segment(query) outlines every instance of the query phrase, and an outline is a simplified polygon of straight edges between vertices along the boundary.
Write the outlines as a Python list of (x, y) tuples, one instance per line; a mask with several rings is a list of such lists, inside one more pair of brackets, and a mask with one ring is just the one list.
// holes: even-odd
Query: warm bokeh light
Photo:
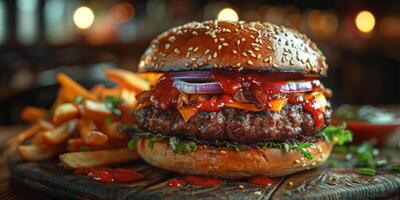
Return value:
[(217, 17), (218, 20), (234, 21), (238, 21), (239, 19), (239, 17), (235, 10), (234, 10), (231, 8), (226, 8), (222, 9), (219, 13)]
[(372, 31), (375, 25), (375, 18), (373, 14), (370, 12), (365, 10), (358, 13), (355, 19), (355, 23), (358, 30), (362, 32), (367, 33)]
[(95, 16), (94, 18), (94, 12), (89, 8), (84, 6), (81, 7), (80, 7), (75, 11), (73, 16), (73, 20), (76, 26), (81, 29), (86, 29), (90, 27), (93, 24)]
[(113, 6), (110, 11), (110, 14), (112, 18), (115, 23), (125, 23), (129, 21), (134, 17), (135, 11), (133, 5), (127, 2), (122, 2), (124, 3), (120, 3)]

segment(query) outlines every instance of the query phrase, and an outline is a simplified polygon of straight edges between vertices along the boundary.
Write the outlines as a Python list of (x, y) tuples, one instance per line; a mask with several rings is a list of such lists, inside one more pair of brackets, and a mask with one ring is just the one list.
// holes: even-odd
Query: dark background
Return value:
[[(336, 106), (344, 103), (359, 104), (399, 104), (400, 97), (400, 2), (396, 1), (262, 1), (218, 1), (154, 0), (148, 1), (52, 0), (0, 0), (0, 124), (8, 124), (19, 123), (19, 112), (26, 105), (49, 107), (57, 91), (55, 74), (60, 71), (66, 71), (76, 79), (88, 87), (98, 82), (105, 82), (100, 72), (103, 67), (120, 67), (135, 70), (139, 59), (152, 38), (168, 28), (195, 20), (215, 19), (223, 8), (233, 8), (237, 13), (240, 20), (249, 20), (267, 21), (295, 28), (305, 33), (318, 44), (327, 57), (329, 67), (329, 77), (322, 81), (335, 92), (331, 102)], [(372, 29), (362, 32), (355, 22), (357, 15), (365, 9), (374, 16), (375, 24)], [(87, 15), (77, 15), (74, 22), (74, 13), (80, 6), (86, 6), (91, 9), (94, 15), (94, 22), (86, 29), (78, 28), (77, 24), (83, 20), (87, 19)], [(359, 18), (359, 22), (371, 25), (372, 21), (368, 18)]]

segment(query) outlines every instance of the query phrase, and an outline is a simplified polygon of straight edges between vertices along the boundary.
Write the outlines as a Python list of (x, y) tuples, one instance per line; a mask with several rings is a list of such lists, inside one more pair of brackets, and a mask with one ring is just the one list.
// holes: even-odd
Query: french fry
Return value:
[(76, 152), (80, 151), (84, 148), (86, 148), (91, 151), (100, 150), (111, 149), (127, 147), (127, 145), (128, 141), (126, 139), (118, 140), (110, 140), (105, 143), (101, 145), (91, 145), (85, 144), (82, 138), (72, 138), (67, 140), (67, 151), (70, 152)]
[(123, 88), (137, 92), (140, 92), (144, 90), (149, 90), (150, 88), (150, 84), (146, 81), (137, 75), (129, 71), (121, 69), (117, 69), (113, 68), (115, 69), (107, 69), (103, 70), (104, 75), (111, 81), (115, 83), (119, 86)]
[(38, 120), (43, 118), (47, 116), (47, 111), (43, 109), (36, 107), (30, 106), (26, 106), (21, 113), (21, 119), (28, 122), (33, 122), (31, 123), (38, 121)]
[(34, 137), (41, 129), (40, 125), (37, 124), (32, 126), (31, 127), (19, 134), (19, 135), (8, 142), (7, 146), (11, 147), (11, 146), (15, 147), (20, 144), (24, 142), (26, 139)]
[(74, 169), (92, 167), (101, 166), (127, 162), (136, 160), (141, 159), (136, 150), (130, 150), (126, 148), (119, 148), (121, 149), (105, 150), (93, 151), (83, 152), (79, 152), (65, 153), (60, 155), (59, 158), (66, 167)]
[(121, 131), (120, 126), (121, 124), (117, 122), (113, 122), (110, 124), (102, 124), (98, 125), (98, 127), (102, 132), (106, 133), (110, 140), (115, 140), (124, 139), (128, 138), (128, 135)]
[(65, 100), (73, 101), (76, 97), (80, 96), (84, 98), (85, 99), (94, 100), (98, 99), (86, 89), (82, 86), (76, 82), (64, 73), (59, 73), (57, 76), (57, 78), (58, 82), (62, 85), (63, 89), (63, 94), (68, 94), (68, 96), (66, 95), (63, 96), (68, 98)]
[(113, 96), (120, 97), (121, 95), (121, 89), (119, 88), (107, 88), (102, 85), (98, 84), (100, 85), (97, 85), (90, 90), (91, 93), (100, 99), (103, 99), (108, 96)]
[(32, 145), (22, 145), (18, 147), (18, 151), (21, 156), (24, 160), (33, 161), (37, 161), (47, 159), (52, 157), (56, 155), (61, 152), (59, 147), (49, 147), (45, 148), (41, 147), (38, 145), (30, 144)]
[(129, 105), (129, 107), (133, 108), (136, 107), (137, 103), (136, 96), (135, 98), (136, 94), (136, 93), (133, 92), (125, 89), (122, 89), (120, 96), (122, 100), (123, 99), (125, 103)]
[(108, 118), (112, 117), (112, 113), (111, 111), (104, 103), (87, 100), (83, 103), (82, 112), (83, 118), (92, 120), (97, 121), (103, 121), (107, 118)]
[(71, 136), (76, 126), (77, 122), (77, 120), (73, 120), (66, 122), (59, 126), (54, 129), (46, 131), (43, 133), (42, 137), (39, 142), (42, 141), (43, 141), (49, 144), (53, 144), (53, 145), (62, 143), (64, 141)]
[(138, 76), (143, 79), (149, 81), (149, 82), (151, 86), (155, 86), (163, 74), (164, 73), (157, 73), (147, 72), (145, 73), (137, 73)]
[(39, 125), (41, 128), (41, 130), (50, 130), (55, 128), (54, 125), (47, 120), (43, 119), (39, 119), (41, 120), (38, 120), (37, 125)]
[(79, 123), (79, 129), (80, 135), (83, 140), (85, 144), (94, 145), (101, 145), (107, 142), (108, 140), (108, 136), (101, 132), (96, 130), (96, 127), (94, 122), (93, 121), (85, 120), (80, 120)]
[(60, 124), (66, 121), (76, 118), (78, 118), (80, 113), (78, 105), (71, 103), (63, 103), (56, 107), (56, 108), (53, 115), (53, 122), (56, 124)]

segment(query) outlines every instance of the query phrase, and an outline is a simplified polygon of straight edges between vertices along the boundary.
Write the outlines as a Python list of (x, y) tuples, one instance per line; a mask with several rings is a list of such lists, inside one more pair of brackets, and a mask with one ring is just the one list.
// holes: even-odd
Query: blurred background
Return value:
[(136, 70), (139, 59), (152, 38), (171, 27), (195, 20), (199, 21), (213, 19), (268, 21), (297, 29), (305, 33), (318, 44), (327, 57), (330, 76), (322, 81), (335, 92), (331, 100), (334, 105), (346, 103), (382, 105), (400, 103), (400, 1), (318, 1), (314, 0), (304, 1), (255, 1), (159, 0), (140, 1), (136, 0), (111, 0), (107, 1), (93, 0), (0, 0), (0, 125), (20, 123), (19, 112), (25, 105), (33, 105), (41, 107), (49, 107), (54, 99), (57, 89), (55, 74), (60, 71), (65, 71), (88, 88), (96, 83), (105, 81), (101, 74), (101, 69), (109, 67), (119, 67)]

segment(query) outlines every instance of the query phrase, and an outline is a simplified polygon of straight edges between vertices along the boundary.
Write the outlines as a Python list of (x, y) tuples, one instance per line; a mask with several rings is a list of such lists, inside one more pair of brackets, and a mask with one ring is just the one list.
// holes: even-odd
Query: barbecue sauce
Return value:
[(256, 176), (258, 177), (253, 177), (248, 180), (248, 182), (255, 185), (264, 186), (270, 186), (274, 183), (273, 182), (270, 178), (262, 176)]
[[(191, 106), (197, 111), (202, 112), (218, 111), (228, 104), (236, 103), (232, 97), (240, 90), (248, 90), (252, 91), (257, 101), (262, 107), (258, 108), (246, 105), (244, 108), (248, 107), (252, 111), (259, 111), (271, 109), (271, 102), (276, 99), (280, 98), (284, 98), (288, 99), (288, 103), (295, 104), (299, 104), (303, 105), (304, 109), (311, 113), (315, 122), (315, 128), (322, 128), (324, 121), (324, 110), (319, 106), (315, 98), (304, 99), (301, 93), (284, 93), (279, 90), (279, 86), (284, 85), (287, 81), (300, 80), (307, 80), (311, 82), (313, 89), (320, 87), (319, 83), (316, 79), (306, 78), (302, 75), (297, 73), (278, 73), (266, 74), (248, 73), (226, 72), (214, 72), (212, 73), (214, 79), (219, 82), (222, 90), (225, 95), (219, 98), (215, 96), (205, 101), (197, 103)], [(180, 92), (173, 86), (173, 77), (166, 73), (159, 81), (152, 93), (150, 100), (156, 109), (166, 110), (176, 105), (177, 100)]]
[(143, 179), (143, 175), (139, 173), (132, 169), (122, 168), (110, 169), (112, 168), (82, 168), (77, 170), (76, 169), (75, 173), (81, 175), (86, 175), (93, 179), (93, 180), (98, 181), (103, 183), (120, 182), (132, 182), (137, 181)]
[(217, 186), (222, 184), (222, 180), (217, 178), (213, 178), (197, 176), (185, 176), (184, 178), (185, 182), (189, 184), (190, 185), (195, 186), (199, 186), (210, 187)]

